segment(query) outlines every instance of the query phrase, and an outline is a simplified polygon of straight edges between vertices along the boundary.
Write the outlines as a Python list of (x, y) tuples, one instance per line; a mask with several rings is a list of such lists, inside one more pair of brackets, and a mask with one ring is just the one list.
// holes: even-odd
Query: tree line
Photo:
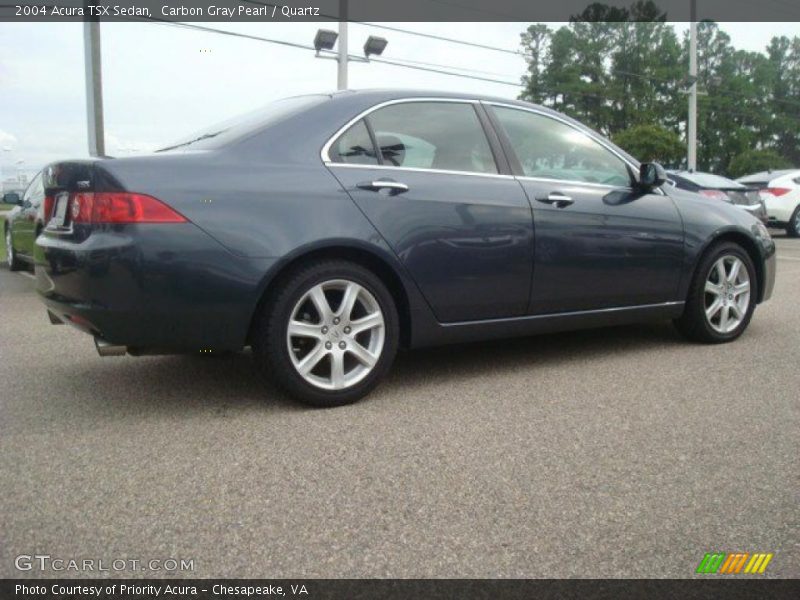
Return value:
[[(627, 9), (595, 4), (557, 30), (542, 24), (533, 24), (522, 35), (521, 43), (528, 65), (520, 98), (561, 111), (593, 127), (642, 160), (658, 160), (670, 168), (686, 167), (686, 129), (689, 82), (689, 46), (688, 33), (681, 39), (652, 1), (640, 0)], [(705, 21), (698, 24), (697, 49), (698, 71), (697, 169), (736, 177), (759, 170), (800, 167), (800, 37), (773, 37), (764, 53), (736, 49), (731, 39), (715, 22)]]

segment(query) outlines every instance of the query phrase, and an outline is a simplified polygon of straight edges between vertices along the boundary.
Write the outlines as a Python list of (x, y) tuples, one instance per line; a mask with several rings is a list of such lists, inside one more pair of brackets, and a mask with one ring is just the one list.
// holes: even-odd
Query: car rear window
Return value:
[(749, 187), (758, 188), (765, 188), (769, 186), (769, 181), (753, 181), (748, 180), (740, 182)]
[(330, 98), (328, 95), (319, 94), (291, 97), (277, 100), (254, 111), (220, 122), (215, 125), (207, 127), (161, 149), (157, 152), (192, 150), (218, 148), (245, 135), (287, 118), (303, 110), (320, 103)]
[(710, 173), (688, 172), (679, 172), (677, 175), (701, 187), (714, 189), (733, 188), (744, 188), (745, 186), (734, 180)]

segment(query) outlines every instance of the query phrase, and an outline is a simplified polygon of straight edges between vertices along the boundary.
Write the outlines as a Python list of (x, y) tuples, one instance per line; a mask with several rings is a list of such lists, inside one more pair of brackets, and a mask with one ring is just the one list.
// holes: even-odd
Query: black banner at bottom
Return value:
[(224, 600), (246, 598), (269, 600), (287, 598), (302, 600), (343, 600), (476, 599), (594, 599), (723, 598), (800, 599), (800, 580), (715, 579), (662, 580), (592, 580), (586, 579), (554, 580), (398, 579), (285, 579), (277, 580), (195, 579), (143, 579), (139, 580), (95, 579), (0, 580), (0, 599), (59, 600), (97, 599), (106, 600)]

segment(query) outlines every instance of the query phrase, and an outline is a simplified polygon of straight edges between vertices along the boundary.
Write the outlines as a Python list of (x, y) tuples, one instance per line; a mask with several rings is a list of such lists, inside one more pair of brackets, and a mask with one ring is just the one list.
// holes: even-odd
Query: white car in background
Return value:
[(800, 170), (775, 170), (748, 175), (740, 178), (737, 181), (760, 190), (760, 194), (766, 205), (769, 226), (785, 228), (789, 237), (800, 237)]

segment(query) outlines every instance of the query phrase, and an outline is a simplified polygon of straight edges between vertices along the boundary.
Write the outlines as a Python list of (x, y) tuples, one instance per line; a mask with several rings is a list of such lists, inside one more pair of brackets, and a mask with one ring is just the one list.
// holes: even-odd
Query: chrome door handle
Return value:
[(400, 182), (389, 180), (377, 180), (369, 182), (364, 182), (357, 184), (358, 188), (371, 191), (379, 191), (383, 189), (387, 189), (393, 194), (403, 193), (409, 190), (409, 186)]
[(559, 208), (563, 208), (570, 205), (574, 203), (574, 200), (570, 197), (561, 193), (557, 192), (551, 192), (548, 196), (536, 198), (536, 200), (543, 203), (552, 204)]

